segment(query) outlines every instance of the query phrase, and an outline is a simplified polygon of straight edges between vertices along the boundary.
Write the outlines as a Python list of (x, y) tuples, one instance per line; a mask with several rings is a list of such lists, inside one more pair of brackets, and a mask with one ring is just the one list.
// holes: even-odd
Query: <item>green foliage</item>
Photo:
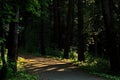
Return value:
[(35, 15), (39, 17), (40, 17), (40, 4), (38, 0), (32, 0), (28, 1), (29, 3), (27, 5), (26, 9), (29, 13), (30, 12)]
[(5, 41), (7, 41), (3, 38), (0, 38), (0, 44), (4, 42)]
[[(12, 71), (13, 73), (12, 68), (11, 70), (9, 66), (7, 67), (7, 71), (6, 80), (40, 80), (38, 78), (40, 77), (36, 75), (32, 75), (25, 71), (23, 67), (24, 61), (25, 59), (21, 57), (19, 57), (17, 63), (17, 67), (18, 71), (17, 74), (13, 74)], [(1, 68), (1, 57), (0, 59), (0, 70)]]
[(96, 57), (94, 57), (88, 54), (85, 54), (86, 58), (85, 62), (79, 62), (79, 65), (86, 70), (90, 72), (102, 72), (107, 73), (109, 71), (110, 65), (109, 61), (107, 60)]
[(17, 67), (18, 71), (16, 75), (15, 73), (13, 76), (12, 69), (10, 69), (8, 65), (7, 69), (8, 71), (7, 76), (7, 80), (38, 80), (39, 77), (35, 75), (32, 75), (26, 72), (23, 67), (24, 61), (25, 59), (21, 57), (19, 57), (17, 63)]
[(78, 57), (77, 50), (73, 48), (71, 48), (69, 53), (69, 57), (72, 61), (76, 62), (78, 59)]
[[(2, 2), (0, 6), (1, 7), (0, 10), (0, 14), (2, 15), (0, 15), (2, 23), (5, 24), (7, 24), (11, 22), (13, 14), (14, 16), (15, 14), (14, 9), (15, 11), (14, 7), (15, 9), (14, 3), (13, 3), (10, 1), (5, 0), (3, 1)], [(12, 4), (11, 5), (11, 3), (12, 3)]]

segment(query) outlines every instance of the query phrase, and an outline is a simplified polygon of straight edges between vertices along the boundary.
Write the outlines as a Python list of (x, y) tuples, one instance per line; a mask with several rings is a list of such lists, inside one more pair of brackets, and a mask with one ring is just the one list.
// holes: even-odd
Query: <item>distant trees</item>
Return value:
[(107, 53), (108, 53), (110, 57), (110, 61), (111, 67), (112, 72), (116, 73), (120, 73), (120, 55), (118, 51), (117, 53), (117, 48), (119, 45), (120, 44), (116, 44), (116, 36), (115, 27), (113, 15), (112, 6), (113, 3), (109, 0), (101, 0), (102, 6), (103, 17), (104, 19), (105, 24), (106, 34), (107, 44), (106, 42), (107, 46)]
[[(7, 63), (5, 61), (5, 48), (8, 48), (8, 53), (7, 55), (8, 59), (8, 63), (15, 73), (17, 71), (17, 67), (18, 47), (18, 42), (19, 44), (19, 48), (25, 49), (23, 50), (25, 51), (34, 52), (38, 52), (38, 51), (43, 55), (47, 55), (46, 49), (50, 48), (55, 50), (55, 49), (59, 50), (63, 52), (63, 57), (67, 59), (69, 58), (69, 54), (70, 50), (74, 47), (76, 50), (78, 54), (78, 60), (81, 61), (85, 61), (85, 57), (84, 54), (88, 49), (88, 53), (93, 55), (95, 56), (99, 56), (103, 58), (105, 54), (109, 59), (110, 57), (111, 69), (114, 72), (120, 72), (120, 68), (119, 70), (120, 64), (120, 41), (119, 43), (120, 37), (120, 27), (119, 29), (120, 23), (120, 16), (119, 11), (120, 5), (120, 1), (118, 0), (112, 1), (114, 0), (76, 0), (78, 1), (72, 0), (27, 0), (20, 2), (19, 0), (17, 1), (13, 0), (7, 1), (9, 0), (1, 0), (0, 3), (0, 50), (1, 54), (2, 64), (3, 68)], [(19, 27), (18, 23), (20, 19), (20, 25)], [(19, 43), (18, 40), (18, 36), (19, 38)]]

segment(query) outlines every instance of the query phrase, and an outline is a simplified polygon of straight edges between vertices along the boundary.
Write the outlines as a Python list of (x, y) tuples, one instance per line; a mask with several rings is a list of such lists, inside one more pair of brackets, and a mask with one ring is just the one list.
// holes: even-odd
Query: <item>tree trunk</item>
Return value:
[(17, 66), (18, 52), (18, 23), (19, 19), (18, 21), (19, 17), (19, 9), (17, 9), (17, 12), (15, 17), (16, 21), (16, 22), (11, 21), (9, 25), (9, 36), (8, 45), (9, 43), (8, 48), (8, 62), (9, 66), (13, 71), (13, 73), (16, 73), (17, 71)]
[(84, 61), (85, 60), (84, 51), (84, 47), (85, 49), (84, 45), (85, 47), (84, 42), (83, 29), (84, 26), (82, 25), (84, 24), (83, 19), (83, 5), (82, 1), (84, 0), (78, 0), (78, 60), (80, 61)]
[(41, 12), (42, 19), (41, 17), (41, 22), (40, 29), (41, 27), (40, 32), (40, 47), (41, 53), (43, 56), (46, 55), (45, 51), (44, 38), (44, 15), (45, 17), (44, 12), (44, 5), (41, 1), (41, 10), (42, 14)]
[[(7, 68), (6, 67), (5, 54), (5, 45), (4, 40), (2, 40), (2, 42), (0, 44), (0, 50), (2, 63), (2, 67), (0, 71), (0, 76), (1, 80), (5, 80), (7, 72), (6, 71)], [(4, 35), (4, 31), (3, 26), (1, 20), (0, 22), (0, 38), (3, 39), (5, 39)]]
[(57, 48), (61, 49), (62, 47), (61, 43), (62, 39), (62, 33), (61, 29), (62, 31), (61, 22), (61, 17), (60, 13), (61, 5), (60, 7), (61, 0), (53, 0), (53, 9), (54, 13), (53, 11), (54, 15), (53, 18), (54, 16), (53, 27), (53, 48)]
[(67, 29), (65, 41), (64, 45), (65, 43), (64, 54), (64, 58), (68, 59), (69, 57), (70, 46), (72, 45), (73, 33), (73, 24), (74, 18), (73, 20), (74, 8), (74, 0), (69, 0), (68, 8), (67, 19), (67, 28), (65, 29)]
[(115, 31), (114, 24), (112, 11), (111, 4), (110, 0), (101, 0), (102, 6), (102, 10), (105, 24), (106, 32), (107, 44), (106, 42), (107, 46), (107, 53), (109, 54), (110, 58), (111, 71), (115, 73), (119, 73), (120, 71), (120, 56), (119, 52), (118, 54), (116, 50), (117, 49), (116, 46), (116, 39), (115, 41), (116, 36)]

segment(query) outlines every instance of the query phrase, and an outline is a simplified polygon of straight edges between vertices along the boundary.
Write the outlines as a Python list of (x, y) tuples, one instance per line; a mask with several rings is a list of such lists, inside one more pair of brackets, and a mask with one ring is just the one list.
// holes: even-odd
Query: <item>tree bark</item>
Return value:
[[(5, 80), (7, 72), (7, 67), (6, 69), (7, 65), (6, 67), (5, 54), (5, 45), (4, 40), (2, 40), (2, 42), (0, 44), (0, 50), (2, 63), (2, 68), (0, 70), (0, 76), (1, 80)], [(0, 22), (0, 38), (3, 39), (5, 39), (4, 35), (4, 31), (3, 26), (1, 20)]]
[(85, 59), (84, 52), (84, 48), (85, 44), (84, 46), (84, 41), (83, 30), (84, 26), (83, 23), (84, 25), (83, 18), (83, 2), (82, 1), (84, 0), (78, 0), (78, 60), (80, 61), (84, 61)]
[(61, 20), (61, 14), (60, 16), (61, 12), (60, 14), (61, 5), (60, 7), (61, 0), (53, 0), (53, 10), (54, 16), (52, 17), (54, 17), (53, 21), (54, 19), (53, 24), (53, 48), (57, 48), (61, 49), (62, 47), (61, 43), (62, 39), (62, 33)]
[(120, 73), (120, 54), (115, 51), (117, 51), (116, 48), (117, 50), (116, 46), (116, 42), (115, 38), (116, 38), (115, 30), (114, 26), (115, 27), (114, 25), (113, 16), (111, 4), (110, 0), (101, 0), (102, 6), (103, 17), (104, 19), (106, 31), (107, 43), (106, 42), (107, 46), (107, 53), (109, 54), (110, 58), (111, 71), (114, 73)]
[(44, 12), (44, 5), (41, 1), (41, 11), (42, 13), (41, 14), (42, 18), (41, 19), (40, 32), (40, 51), (43, 56), (46, 55), (44, 42), (44, 15), (45, 17)]
[(16, 22), (12, 21), (10, 22), (9, 27), (9, 36), (8, 45), (9, 43), (8, 48), (8, 56), (7, 54), (8, 58), (8, 62), (9, 66), (13, 71), (13, 73), (16, 73), (17, 71), (17, 66), (18, 52), (18, 23), (19, 19), (18, 21), (19, 17), (19, 10), (17, 7), (17, 12), (15, 17), (12, 17), (16, 19)]
[(66, 33), (65, 44), (64, 42), (65, 46), (64, 51), (64, 56), (63, 57), (67, 59), (69, 58), (70, 45), (71, 46), (72, 45), (73, 35), (73, 24), (74, 18), (73, 20), (74, 8), (74, 0), (69, 0), (68, 8), (67, 19), (67, 29), (66, 27), (67, 31)]

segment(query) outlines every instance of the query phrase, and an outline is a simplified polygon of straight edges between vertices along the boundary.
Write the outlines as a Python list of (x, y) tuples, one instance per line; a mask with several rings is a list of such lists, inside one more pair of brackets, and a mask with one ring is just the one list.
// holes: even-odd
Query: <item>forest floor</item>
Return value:
[(89, 74), (86, 72), (80, 69), (80, 67), (76, 66), (69, 61), (61, 60), (53, 58), (44, 57), (40, 57), (29, 55), (25, 55), (23, 56), (22, 54), (22, 58), (23, 57), (25, 58), (25, 62), (24, 66), (26, 70), (32, 74), (39, 75), (40, 79), (38, 80), (106, 80), (102, 78), (94, 75)]

